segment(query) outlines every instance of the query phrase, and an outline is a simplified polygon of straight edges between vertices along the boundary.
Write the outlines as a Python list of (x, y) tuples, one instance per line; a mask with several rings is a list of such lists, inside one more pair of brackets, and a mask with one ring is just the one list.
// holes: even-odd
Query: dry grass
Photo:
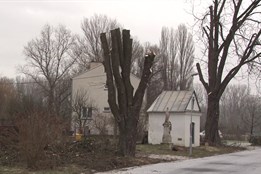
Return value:
[(93, 172), (89, 169), (84, 169), (83, 167), (74, 165), (69, 165), (66, 167), (61, 167), (56, 169), (48, 170), (39, 170), (35, 171), (29, 170), (23, 167), (17, 167), (19, 166), (14, 167), (6, 166), (0, 166), (0, 173), (3, 174), (92, 174)]
[[(137, 151), (142, 154), (161, 154), (165, 155), (184, 156), (189, 156), (189, 148), (180, 147), (176, 147), (177, 151), (172, 151), (169, 145), (138, 145), (137, 147)], [(230, 153), (246, 149), (241, 147), (221, 146), (217, 147), (205, 146), (201, 146), (199, 147), (193, 147), (192, 159), (193, 158), (205, 157), (222, 154)]]
[[(55, 166), (51, 169), (45, 168), (39, 169), (34, 171), (26, 169), (26, 164), (21, 162), (19, 163), (15, 162), (5, 166), (0, 166), (0, 173), (3, 174), (80, 174), (90, 174), (95, 172), (93, 171), (106, 171), (115, 169), (142, 165), (163, 162), (167, 159), (153, 159), (144, 157), (128, 158), (120, 157), (116, 155), (114, 149), (108, 149), (108, 146), (104, 147), (98, 145), (102, 145), (106, 144), (103, 142), (97, 144), (97, 140), (96, 140), (93, 148), (90, 147), (91, 143), (84, 144), (80, 143), (76, 143), (70, 144), (63, 150), (57, 150), (51, 153), (59, 154), (59, 158), (60, 160), (59, 165)], [(178, 151), (171, 151), (169, 145), (137, 145), (137, 153), (146, 156), (153, 154), (165, 155), (182, 156), (188, 157), (189, 152), (188, 148), (181, 147), (177, 147)], [(193, 158), (203, 157), (229, 153), (241, 150), (245, 150), (243, 148), (223, 146), (219, 147), (202, 146), (200, 147), (193, 148)]]

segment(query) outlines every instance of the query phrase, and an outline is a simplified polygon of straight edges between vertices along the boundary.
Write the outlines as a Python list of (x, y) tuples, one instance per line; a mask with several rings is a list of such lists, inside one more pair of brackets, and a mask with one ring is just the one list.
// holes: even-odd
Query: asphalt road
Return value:
[(228, 154), (209, 157), (194, 159), (185, 160), (181, 161), (167, 163), (163, 163), (132, 168), (119, 171), (111, 171), (102, 174), (193, 174), (191, 173), (200, 174), (230, 174), (234, 173), (239, 174), (261, 174), (261, 150), (259, 147), (258, 149), (252, 150), (243, 151), (235, 153)]

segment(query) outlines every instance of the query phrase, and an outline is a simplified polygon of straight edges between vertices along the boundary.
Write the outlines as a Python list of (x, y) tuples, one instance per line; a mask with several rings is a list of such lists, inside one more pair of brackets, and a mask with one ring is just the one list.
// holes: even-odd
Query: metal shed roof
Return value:
[[(169, 112), (185, 112), (188, 105), (193, 95), (195, 95), (193, 91), (163, 91), (157, 98), (150, 107), (147, 111), (148, 112), (165, 112), (167, 108), (169, 108)], [(195, 105), (197, 102), (197, 98), (195, 101)]]

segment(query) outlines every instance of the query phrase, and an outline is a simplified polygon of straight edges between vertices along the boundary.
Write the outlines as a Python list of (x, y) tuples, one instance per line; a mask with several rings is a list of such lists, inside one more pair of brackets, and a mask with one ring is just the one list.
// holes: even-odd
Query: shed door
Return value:
[(192, 144), (194, 144), (195, 140), (195, 124), (196, 123), (192, 122)]

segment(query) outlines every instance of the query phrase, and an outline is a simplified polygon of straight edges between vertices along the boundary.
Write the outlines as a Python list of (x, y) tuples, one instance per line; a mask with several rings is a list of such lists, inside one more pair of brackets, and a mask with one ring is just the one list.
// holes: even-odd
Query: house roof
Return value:
[[(73, 77), (72, 76), (73, 81), (75, 79), (79, 79), (86, 78), (85, 75), (88, 74), (92, 71), (99, 68), (100, 69), (101, 69), (99, 73), (99, 76), (106, 76), (106, 73), (104, 71), (104, 67), (102, 63), (98, 63), (97, 61), (93, 67), (88, 70), (76, 75)], [(131, 73), (130, 72), (130, 76), (138, 80), (140, 80), (140, 78), (135, 75)], [(82, 77), (83, 76), (85, 77)]]
[(197, 105), (199, 109), (197, 98), (194, 91), (163, 91), (157, 98), (150, 107), (147, 111), (148, 112), (166, 112), (167, 108), (169, 108), (169, 112), (185, 112), (188, 110), (187, 108), (193, 95), (195, 96), (195, 100), (194, 104), (198, 104)]
[[(103, 68), (103, 64), (101, 63), (96, 63), (96, 65), (92, 67), (88, 70), (75, 75), (75, 76), (72, 77), (72, 79), (76, 79), (87, 73), (88, 73), (93, 70), (102, 66)], [(105, 75), (105, 73), (102, 74)]]

